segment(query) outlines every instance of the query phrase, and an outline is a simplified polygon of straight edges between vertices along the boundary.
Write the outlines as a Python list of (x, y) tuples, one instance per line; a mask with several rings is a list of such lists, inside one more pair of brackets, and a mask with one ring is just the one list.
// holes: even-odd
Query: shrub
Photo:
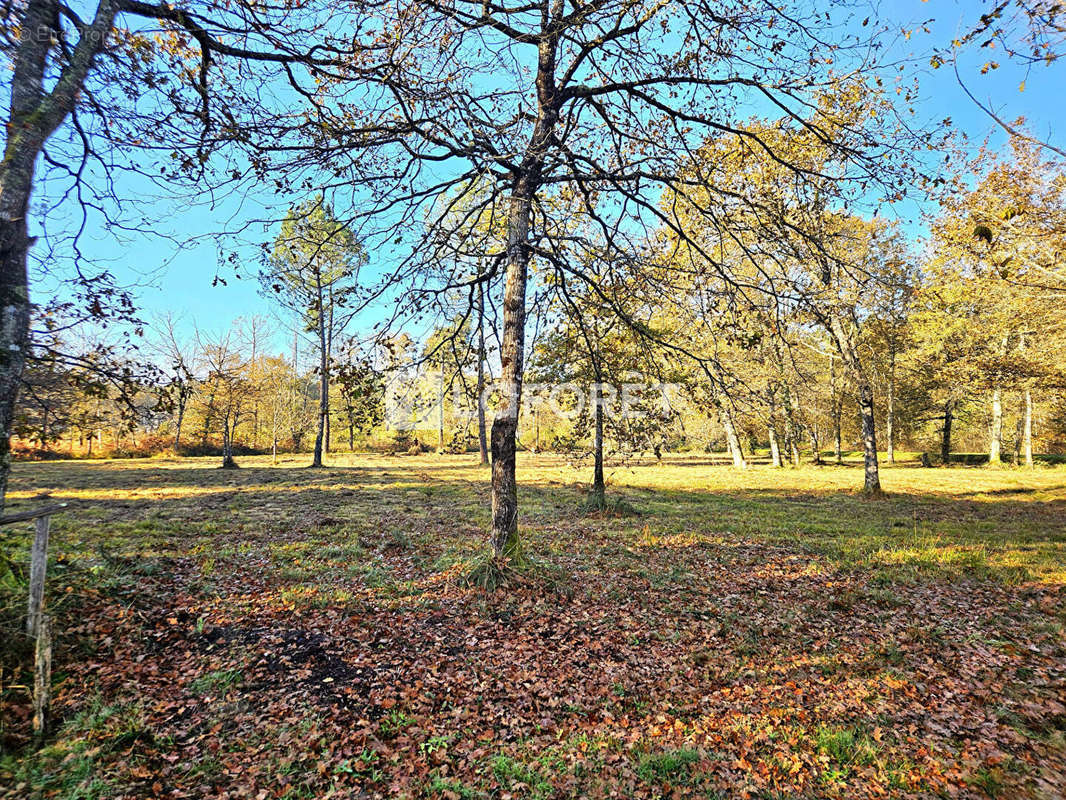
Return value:
[(17, 461), (40, 461), (66, 459), (71, 457), (69, 454), (61, 453), (55, 451), (47, 447), (43, 447), (19, 441), (11, 441), (11, 450), (13, 459)]

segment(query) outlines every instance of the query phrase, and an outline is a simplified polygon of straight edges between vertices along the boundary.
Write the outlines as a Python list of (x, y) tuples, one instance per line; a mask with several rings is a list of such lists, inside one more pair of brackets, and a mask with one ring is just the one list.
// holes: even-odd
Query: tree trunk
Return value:
[(842, 454), (842, 391), (839, 391), (837, 385), (834, 355), (830, 354), (830, 373), (831, 407), (833, 422), (834, 444), (834, 454), (835, 462), (839, 465), (843, 463)]
[(56, 2), (26, 2), (18, 18), (17, 28), (23, 32), (12, 54), (8, 114), (5, 121), (6, 141), (0, 167), (0, 510), (3, 510), (11, 461), (10, 440), (13, 430), (15, 408), (29, 342), (30, 303), (27, 262), (28, 249), (33, 243), (29, 236), (26, 219), (35, 178), (36, 163), (45, 143), (71, 112), (99, 51), (105, 46), (117, 8), (108, 0), (100, 2), (91, 22), (80, 30), (79, 42), (70, 49), (68, 64), (56, 81), (49, 83), (48, 54), (55, 41), (60, 11)]
[(529, 260), (528, 241), (533, 189), (521, 180), (510, 202), (508, 225), (508, 261), (503, 302), (503, 335), (501, 345), (501, 405), (493, 421), (491, 436), (492, 460), (492, 523), (491, 540), (494, 553), (499, 558), (516, 553), (519, 547), (516, 472), (516, 437), (523, 376), (525, 328), (525, 300)]
[(4, 500), (11, 463), (10, 438), (13, 432), (16, 403), (25, 362), (30, 312), (26, 262), (29, 245), (23, 207), (23, 214), (10, 215), (5, 208), (0, 219), (0, 512), (4, 506)]
[(811, 425), (808, 430), (810, 440), (812, 449), (813, 459), (813, 463), (821, 466), (822, 462), (820, 447), (820, 441), (817, 427)]
[(515, 181), (509, 205), (507, 225), (507, 265), (503, 302), (503, 332), (500, 355), (501, 367), (501, 407), (493, 421), (491, 438), (492, 458), (492, 523), (491, 538), (494, 554), (498, 557), (518, 554), (519, 548), (516, 472), (516, 441), (524, 368), (526, 294), (530, 254), (529, 237), (533, 201), (539, 186), (547, 151), (558, 119), (558, 98), (555, 84), (556, 56), (559, 35), (554, 33), (538, 41), (537, 87), (538, 118)]
[(894, 352), (890, 357), (890, 371), (887, 388), (886, 429), (886, 444), (887, 450), (886, 457), (888, 464), (894, 464), (894, 356)]
[[(22, 157), (10, 166), (4, 165), (0, 196), (0, 512), (3, 508), (11, 462), (10, 438), (13, 433), (16, 406), (28, 345), (30, 310), (27, 263), (28, 250), (32, 243), (28, 235), (26, 219), (33, 177), (34, 159)], [(9, 141), (5, 161), (16, 158)]]
[(781, 453), (776, 426), (776, 405), (775, 398), (776, 390), (771, 389), (768, 399), (769, 411), (767, 422), (767, 427), (771, 460), (771, 466), (775, 468), (782, 467)]
[(224, 469), (233, 469), (238, 466), (233, 458), (232, 447), (232, 436), (236, 421), (234, 419), (232, 427), (228, 413), (223, 420), (223, 458), (221, 466)]
[(854, 339), (839, 317), (833, 316), (830, 320), (830, 331), (834, 337), (839, 352), (846, 367), (851, 371), (858, 389), (864, 459), (864, 492), (871, 494), (881, 493), (876, 437), (875, 412), (873, 389), (856, 351)]
[(718, 408), (720, 424), (721, 424), (725, 433), (726, 443), (731, 456), (733, 466), (738, 469), (744, 469), (746, 466), (738, 435), (737, 435), (732, 415), (730, 410), (719, 404)]
[(278, 425), (277, 397), (275, 396), (272, 407), (272, 429), (271, 433), (272, 445), (271, 451), (272, 457), (272, 466), (277, 464)]
[(768, 430), (769, 444), (771, 459), (771, 465), (776, 468), (783, 467), (776, 428), (772, 420), (768, 424)]
[(331, 418), (331, 410), (329, 392), (329, 382), (331, 373), (335, 302), (333, 292), (333, 284), (331, 283), (328, 292), (328, 316), (325, 321), (324, 341), (325, 345), (325, 380), (324, 384), (325, 394), (325, 424), (323, 450), (327, 455), (331, 452), (332, 433)]
[(1024, 422), (1024, 418), (1020, 416), (1016, 422), (1011, 459), (1012, 466), (1018, 467), (1020, 463)]
[(941, 449), (941, 461), (946, 467), (950, 462), (953, 415), (953, 401), (949, 399), (945, 404), (944, 409)]
[(593, 496), (592, 501), (597, 507), (602, 508), (605, 502), (605, 486), (603, 456), (603, 415), (601, 385), (598, 377), (594, 393), (594, 477), (592, 491)]
[(180, 440), (185, 410), (186, 401), (182, 400), (179, 400), (178, 413), (176, 423), (176, 429), (174, 443), (174, 449), (176, 454), (180, 454)]
[(1001, 461), (1002, 433), (1002, 407), (1000, 389), (993, 389), (991, 413), (991, 426), (989, 446), (989, 466), (998, 466)]
[(1024, 465), (1028, 467), (1033, 467), (1032, 432), (1032, 396), (1030, 390), (1026, 390), (1024, 400), (1023, 446), (1024, 454)]
[(836, 404), (834, 411), (834, 456), (837, 464), (843, 464), (842, 453), (842, 410), (839, 404)]
[(798, 426), (795, 420), (790, 389), (786, 386), (784, 390), (783, 401), (784, 405), (785, 427), (785, 446), (790, 458), (791, 464), (795, 467), (800, 466), (800, 455), (798, 443)]
[(873, 494), (880, 493), (881, 487), (879, 480), (878, 459), (875, 426), (875, 411), (872, 387), (864, 378), (860, 378), (859, 392), (864, 456), (864, 492)]
[(438, 453), (444, 453), (444, 400), (445, 396), (444, 377), (444, 369), (442, 365), (439, 377), (438, 394), (437, 400), (438, 408)]
[(322, 460), (327, 421), (329, 414), (329, 387), (328, 354), (324, 316), (322, 308), (322, 297), (321, 288), (319, 288), (319, 314), (320, 380), (319, 418), (314, 450), (312, 467), (323, 467)]
[(211, 424), (214, 413), (213, 409), (215, 396), (213, 390), (209, 396), (208, 402), (204, 414), (203, 427), (201, 433), (201, 447), (206, 448), (210, 434)]
[(484, 314), (484, 285), (479, 283), (478, 304), (478, 354), (477, 377), (477, 413), (480, 463), (481, 467), (489, 464), (486, 424), (486, 417), (483, 396), (485, 385), (484, 367), (485, 363)]

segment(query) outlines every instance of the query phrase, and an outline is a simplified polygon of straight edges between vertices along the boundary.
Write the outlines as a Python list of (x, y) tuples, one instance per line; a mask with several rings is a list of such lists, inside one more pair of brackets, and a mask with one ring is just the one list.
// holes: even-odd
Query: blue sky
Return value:
[[(120, 195), (136, 198), (150, 215), (161, 218), (160, 230), (173, 236), (177, 242), (136, 233), (119, 235), (90, 224), (83, 238), (81, 247), (88, 259), (107, 264), (121, 282), (138, 284), (137, 297), (146, 318), (168, 310), (217, 331), (237, 316), (270, 313), (270, 304), (259, 296), (256, 280), (258, 252), (250, 246), (239, 250), (242, 279), (235, 278), (232, 267), (220, 264), (219, 248), (209, 235), (222, 227), (261, 215), (259, 200), (254, 194), (240, 201), (232, 197), (215, 206), (207, 204), (174, 206), (170, 201), (156, 199), (146, 183), (123, 177), (117, 188)], [(982, 77), (979, 66), (991, 57), (987, 50), (972, 50), (960, 58), (960, 72), (977, 98), (989, 103), (1008, 120), (1025, 115), (1031, 132), (1056, 142), (1064, 113), (1062, 67), (1037, 67), (1027, 73), (1001, 59), (1001, 68)], [(900, 54), (924, 54), (926, 63), (934, 47), (946, 47), (967, 22), (972, 21), (983, 6), (971, 0), (960, 2), (953, 0), (896, 0), (884, 4), (881, 18), (910, 28), (916, 22), (933, 18), (929, 33), (919, 32), (895, 45)], [(989, 135), (994, 144), (1004, 143), (1005, 137), (991, 120), (965, 96), (949, 66), (938, 70), (922, 68), (920, 115), (932, 119), (952, 118), (955, 128), (966, 133), (976, 147)], [(250, 241), (267, 241), (271, 234), (260, 225), (252, 225), (243, 237)], [(216, 275), (225, 277), (225, 284), (213, 282)], [(1019, 92), (1020, 81), (1026, 80), (1025, 92)], [(277, 343), (291, 341), (284, 334)], [(49, 289), (42, 285), (37, 296)]]

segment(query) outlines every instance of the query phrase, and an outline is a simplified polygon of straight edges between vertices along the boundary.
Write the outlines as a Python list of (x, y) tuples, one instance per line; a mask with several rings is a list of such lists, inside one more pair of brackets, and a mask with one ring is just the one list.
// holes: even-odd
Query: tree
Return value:
[(216, 420), (222, 437), (222, 456), (221, 469), (232, 469), (238, 466), (234, 458), (234, 441), (237, 428), (248, 412), (248, 402), (256, 388), (247, 376), (249, 361), (242, 352), (239, 327), (235, 324), (217, 336), (197, 331), (197, 340), (206, 370), (203, 380), (205, 391), (209, 393), (211, 415), (205, 415), (205, 430), (210, 425), (212, 417)]
[(33, 359), (23, 373), (23, 385), (15, 419), (14, 430), (21, 440), (36, 440), (41, 448), (46, 448), (54, 441), (59, 439), (72, 423), (72, 415), (80, 395), (66, 369), (51, 359)]
[[(675, 260), (691, 265), (692, 281), (686, 296), (699, 299), (698, 317), (716, 316), (716, 309), (726, 309), (732, 317), (756, 308), (769, 320), (789, 320), (794, 325), (816, 325), (825, 332), (856, 388), (863, 430), (864, 490), (872, 495), (880, 492), (872, 373), (859, 345), (876, 287), (891, 284), (902, 260), (900, 236), (887, 227), (841, 210), (849, 206), (847, 173), (853, 168), (846, 154), (826, 142), (859, 142), (870, 135), (862, 133), (866, 117), (886, 113), (875, 97), (866, 96), (867, 106), (856, 104), (863, 85), (844, 82), (817, 98), (819, 118), (752, 121), (743, 129), (749, 136), (715, 135), (679, 167), (694, 187), (668, 195), (664, 201), (690, 233), (687, 238), (669, 237)], [(791, 399), (786, 396), (793, 444), (798, 426), (792, 416)], [(726, 200), (718, 202), (706, 186), (728, 191)], [(715, 263), (728, 263), (728, 280), (715, 273)], [(780, 335), (781, 325), (770, 326)]]
[[(83, 265), (76, 241), (92, 213), (111, 220), (121, 214), (121, 199), (112, 195), (112, 172), (123, 169), (193, 186), (199, 195), (210, 185), (223, 188), (235, 182), (231, 166), (219, 161), (219, 172), (212, 178), (211, 154), (232, 143), (253, 150), (254, 133), (263, 132), (272, 145), (279, 129), (272, 123), (290, 113), (290, 108), (271, 108), (262, 102), (264, 85), (280, 80), (304, 97), (299, 79), (347, 61), (357, 39), (331, 36), (326, 11), (306, 9), (303, 3), (263, 5), (243, 0), (225, 4), (195, 0), (174, 5), (133, 0), (99, 0), (87, 18), (62, 0), (19, 0), (3, 5), (0, 45), (10, 68), (2, 72), (8, 99), (3, 159), (0, 163), (0, 370), (0, 505), (3, 499), (10, 465), (9, 441), (18, 386), (29, 349), (30, 293), (28, 258), (35, 239), (30, 235), (31, 199), (42, 163), (68, 186), (56, 199), (79, 204), (80, 227), (67, 231), (77, 268), (70, 280), (82, 294), (89, 314), (106, 321), (109, 310), (99, 302), (121, 294), (106, 272), (91, 274)], [(146, 170), (136, 159), (158, 147), (168, 156)], [(253, 159), (253, 173), (261, 177), (265, 165)], [(241, 63), (241, 70), (223, 71), (218, 66)]]
[(359, 349), (354, 339), (350, 338), (344, 341), (341, 351), (341, 357), (334, 366), (333, 373), (337, 381), (348, 433), (349, 450), (354, 451), (356, 432), (365, 434), (382, 421), (384, 413), (384, 384), (382, 374), (373, 366), (372, 359)]
[[(493, 188), (490, 181), (474, 179), (440, 195), (439, 207), (431, 217), (428, 233), (433, 239), (433, 250), (448, 267), (441, 271), (446, 275), (466, 272), (473, 282), (465, 315), (461, 310), (458, 317), (473, 324), (477, 364), (473, 395), (476, 400), (476, 410), (480, 466), (489, 465), (485, 393), (488, 379), (486, 329), (491, 326), (495, 335), (495, 327), (490, 319), (491, 297), (495, 283), (491, 277), (493, 262), (502, 251), (506, 236), (502, 215), (495, 209)], [(465, 298), (458, 296), (456, 302), (461, 304)], [(454, 317), (455, 309), (448, 309)]]
[[(526, 351), (526, 318), (532, 265), (535, 286), (537, 261), (553, 263), (551, 197), (560, 197), (604, 233), (610, 253), (633, 252), (653, 221), (673, 224), (656, 202), (664, 189), (686, 183), (677, 176), (677, 162), (713, 130), (744, 138), (736, 123), (758, 98), (802, 117), (830, 73), (876, 72), (868, 42), (857, 41), (844, 3), (835, 17), (737, 0), (675, 4), (646, 0), (611, 0), (572, 7), (556, 0), (510, 5), (469, 0), (444, 3), (422, 0), (409, 8), (370, 3), (381, 23), (380, 47), (357, 61), (360, 81), (374, 83), (373, 89), (345, 94), (342, 77), (327, 89), (340, 97), (314, 121), (313, 135), (321, 143), (315, 160), (347, 171), (362, 197), (384, 198), (356, 215), (379, 220), (381, 245), (407, 240), (410, 246), (389, 279), (421, 281), (432, 235), (410, 236), (411, 222), (429, 219), (426, 208), (441, 192), (485, 175), (492, 177), (489, 204), (508, 234), (484, 275), (455, 274), (409, 294), (409, 309), (417, 315), (445, 289), (468, 289), (502, 274), (501, 403), (492, 425), (492, 549), (498, 557), (519, 552), (515, 451)], [(912, 142), (898, 130), (879, 137), (866, 130), (859, 146), (838, 149), (868, 193), (889, 183), (896, 192), (902, 185), (887, 167), (913, 157)], [(561, 266), (567, 280), (595, 284), (574, 265)], [(519, 69), (500, 69), (500, 63), (517, 64)], [(829, 147), (844, 144), (830, 135)], [(601, 296), (608, 308), (617, 299)]]
[(16, 406), (14, 431), (21, 436), (32, 433), (44, 447), (71, 425), (74, 418), (100, 417), (98, 409), (86, 414), (88, 405), (94, 407), (107, 400), (116, 429), (135, 430), (139, 422), (158, 416), (158, 396), (155, 391), (160, 383), (161, 372), (141, 354), (139, 338), (127, 329), (118, 337), (110, 336), (106, 326), (98, 325), (76, 312), (73, 302), (53, 301), (43, 308), (35, 307), (21, 388), (22, 398)]
[(828, 244), (835, 252), (820, 259), (822, 289), (805, 300), (806, 307), (830, 335), (843, 362), (850, 372), (858, 393), (864, 456), (864, 492), (876, 494), (881, 492), (877, 446), (873, 383), (869, 361), (861, 356), (861, 341), (866, 331), (869, 307), (864, 304), (874, 295), (878, 287), (886, 287), (889, 294), (894, 292), (906, 258), (900, 238), (890, 227), (851, 218), (832, 221), (837, 230), (829, 234), (833, 238)]
[(315, 334), (318, 349), (319, 395), (318, 427), (312, 466), (321, 468), (323, 449), (329, 451), (330, 373), (333, 343), (344, 331), (361, 307), (356, 301), (359, 273), (366, 259), (362, 248), (351, 229), (337, 220), (330, 208), (319, 201), (310, 201), (292, 209), (281, 225), (281, 229), (259, 277), (264, 296), (275, 300), (297, 316), (306, 330)]
[[(610, 434), (618, 449), (645, 450), (652, 446), (651, 440), (670, 416), (661, 408), (661, 393), (648, 403), (639, 383), (652, 372), (647, 342), (636, 334), (615, 314), (601, 305), (598, 295), (586, 286), (571, 286), (560, 276), (550, 284), (554, 291), (548, 313), (554, 318), (551, 330), (538, 341), (531, 354), (531, 369), (535, 379), (558, 386), (569, 385), (586, 392), (587, 403), (582, 400), (575, 433), (592, 433), (593, 476), (589, 501), (592, 508), (606, 508), (605, 457), (605, 438)], [(624, 293), (627, 287), (604, 276), (605, 267), (579, 248), (570, 257), (589, 260), (582, 269), (594, 278), (599, 289), (614, 296)]]
[(915, 262), (897, 236), (888, 259), (880, 271), (882, 278), (871, 286), (872, 296), (865, 301), (871, 311), (865, 326), (864, 345), (874, 354), (875, 370), (881, 374), (884, 386), (886, 459), (890, 465), (895, 462), (895, 446), (898, 433), (897, 412), (899, 397), (899, 363), (910, 346), (909, 316), (919, 279)]
[[(447, 324), (437, 326), (427, 338), (420, 361), (432, 369), (435, 395), (433, 403), (436, 414), (438, 441), (438, 452), (445, 452), (445, 417), (446, 399), (455, 386), (456, 382), (466, 386), (466, 369), (480, 358), (480, 347), (471, 340), (469, 326), (466, 319), (459, 317)], [(480, 393), (476, 398), (480, 407)], [(483, 385), (483, 377), (478, 383)]]
[(190, 344), (184, 341), (178, 329), (178, 321), (173, 314), (167, 314), (158, 319), (155, 326), (156, 338), (155, 348), (160, 359), (164, 362), (166, 377), (163, 389), (164, 395), (175, 416), (174, 451), (180, 454), (182, 429), (189, 403), (196, 389), (194, 376), (196, 369), (193, 352)]
[[(946, 198), (932, 228), (933, 246), (926, 265), (927, 278), (923, 293), (927, 309), (920, 332), (930, 348), (945, 354), (952, 362), (945, 373), (955, 375), (954, 401), (964, 393), (963, 387), (983, 393), (989, 410), (988, 441), (989, 464), (998, 464), (1002, 453), (1003, 399), (1007, 391), (1020, 393), (1024, 410), (1019, 428), (1028, 441), (1019, 448), (1031, 453), (1032, 391), (1060, 386), (1060, 366), (1066, 331), (1054, 304), (1066, 294), (1066, 271), (1062, 264), (1064, 205), (1062, 172), (1039, 157), (1039, 149), (1024, 139), (1014, 138), (1009, 157), (982, 151), (977, 160), (979, 181), (972, 189), (959, 191)], [(951, 404), (945, 405), (945, 450), (949, 440)]]

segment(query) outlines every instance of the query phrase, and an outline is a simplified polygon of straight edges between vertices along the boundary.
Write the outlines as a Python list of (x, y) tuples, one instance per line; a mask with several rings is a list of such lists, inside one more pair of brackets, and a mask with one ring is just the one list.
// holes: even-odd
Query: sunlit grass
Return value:
[[(911, 464), (882, 468), (886, 499), (869, 501), (858, 492), (861, 476), (855, 465), (774, 469), (760, 465), (741, 471), (714, 463), (706, 456), (673, 456), (660, 464), (647, 457), (608, 468), (609, 495), (623, 498), (633, 514), (584, 513), (580, 503), (590, 474), (589, 466), (559, 456), (522, 454), (519, 458), (521, 521), (531, 552), (551, 553), (560, 540), (590, 532), (607, 537), (605, 544), (678, 548), (705, 542), (730, 543), (753, 540), (791, 546), (843, 563), (911, 572), (984, 573), (1009, 582), (1066, 581), (1066, 468), (1000, 469), (966, 467), (922, 469)], [(338, 544), (337, 534), (353, 538), (370, 535), (401, 541), (440, 533), (447, 524), (452, 557), (470, 557), (479, 549), (479, 533), (488, 523), (489, 473), (468, 456), (333, 455), (326, 471), (303, 470), (304, 458), (290, 457), (276, 467), (265, 457), (241, 459), (242, 471), (217, 471), (214, 459), (168, 459), (17, 464), (9, 498), (15, 508), (42, 494), (72, 503), (73, 510), (56, 518), (59, 547), (90, 552), (99, 546), (121, 552), (125, 545), (142, 556), (166, 554), (176, 535), (184, 537), (181, 549), (194, 552), (199, 542), (215, 551), (219, 534), (238, 532), (254, 540), (257, 530), (284, 526), (295, 542), (270, 544), (276, 558), (297, 542)]]

